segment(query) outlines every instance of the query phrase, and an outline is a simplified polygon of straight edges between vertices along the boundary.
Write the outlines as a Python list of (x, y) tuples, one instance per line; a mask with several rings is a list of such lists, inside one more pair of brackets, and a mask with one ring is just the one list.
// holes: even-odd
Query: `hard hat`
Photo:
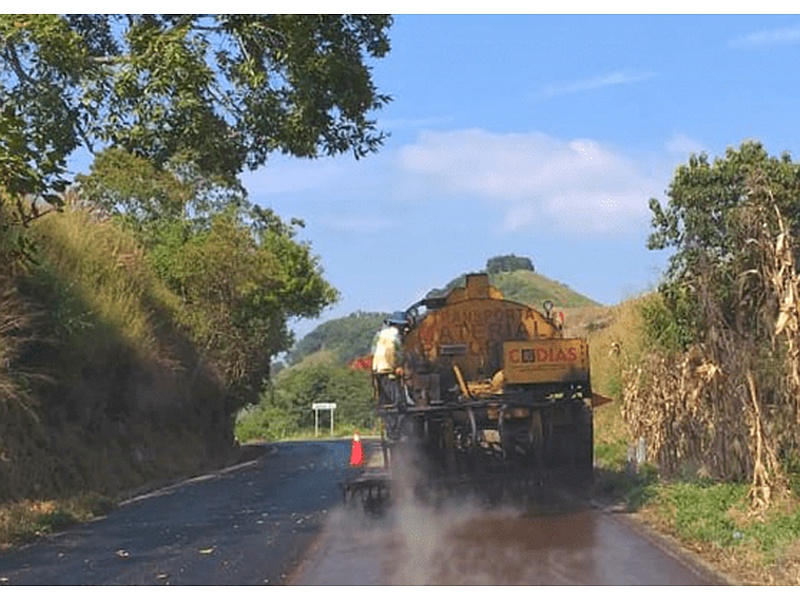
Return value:
[(396, 311), (386, 318), (384, 322), (388, 325), (407, 325), (407, 319), (405, 313), (401, 311)]

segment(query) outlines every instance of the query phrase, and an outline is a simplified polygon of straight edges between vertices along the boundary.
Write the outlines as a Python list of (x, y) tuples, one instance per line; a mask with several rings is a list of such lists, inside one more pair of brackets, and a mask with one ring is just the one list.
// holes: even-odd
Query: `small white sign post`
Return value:
[(317, 403), (313, 403), (312, 408), (315, 414), (315, 437), (318, 437), (319, 433), (319, 410), (326, 410), (330, 411), (330, 436), (333, 437), (334, 431), (334, 412), (337, 406), (336, 403), (322, 402)]

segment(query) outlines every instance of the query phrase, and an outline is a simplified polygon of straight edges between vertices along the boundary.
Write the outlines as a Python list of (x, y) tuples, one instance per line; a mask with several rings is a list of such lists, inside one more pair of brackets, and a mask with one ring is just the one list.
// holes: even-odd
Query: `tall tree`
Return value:
[(692, 156), (687, 164), (676, 169), (666, 208), (651, 200), (654, 230), (649, 243), (651, 248), (674, 248), (667, 276), (660, 289), (665, 303), (654, 303), (643, 313), (652, 339), (657, 340), (653, 351), (629, 374), (624, 396), (624, 410), (635, 434), (646, 439), (650, 454), (667, 474), (691, 472), (728, 480), (750, 479), (753, 509), (768, 507), (774, 492), (786, 490), (787, 472), (796, 463), (800, 417), (800, 285), (796, 265), (800, 227), (800, 164), (793, 163), (789, 154), (771, 158), (758, 142), (748, 142), (710, 163), (706, 155)]
[(697, 278), (713, 267), (715, 275), (710, 295), (718, 299), (722, 317), (732, 326), (735, 312), (733, 291), (740, 275), (738, 258), (745, 254), (738, 231), (742, 209), (750, 204), (753, 178), (766, 181), (775, 203), (795, 236), (800, 235), (800, 164), (792, 162), (790, 154), (785, 153), (779, 157), (770, 156), (760, 142), (749, 141), (736, 148), (729, 148), (724, 156), (711, 161), (706, 154), (692, 155), (687, 164), (678, 167), (668, 190), (668, 202), (664, 207), (655, 199), (650, 200), (653, 230), (647, 243), (650, 249), (673, 249), (665, 281), (660, 288), (666, 302), (682, 332), (680, 338), (684, 346), (700, 340), (704, 330), (699, 304)]
[(233, 191), (206, 186), (205, 178), (187, 178), (168, 170), (157, 169), (147, 160), (114, 147), (99, 154), (88, 174), (78, 176), (77, 198), (93, 209), (99, 209), (132, 230), (147, 252), (146, 256), (162, 280), (183, 299), (190, 327), (196, 342), (227, 386), (234, 405), (256, 402), (262, 384), (270, 375), (270, 359), (291, 347), (294, 338), (287, 326), (289, 318), (318, 316), (321, 310), (337, 300), (337, 293), (322, 276), (322, 270), (309, 245), (296, 239), (297, 229), (303, 225), (301, 221), (284, 222), (270, 210), (255, 206)]
[(388, 30), (392, 21), (388, 15), (0, 15), (0, 182), (13, 196), (34, 195), (54, 205), (68, 184), (67, 159), (80, 146), (91, 152), (111, 145), (146, 158), (159, 168), (169, 163), (190, 164), (205, 176), (233, 186), (242, 170), (262, 166), (273, 151), (306, 158), (352, 152), (358, 159), (376, 150), (385, 138), (370, 115), (391, 99), (376, 89), (371, 74), (372, 62), (389, 52)]
[(199, 228), (185, 222), (175, 221), (168, 225), (160, 242), (154, 246), (151, 255), (161, 276), (183, 297), (196, 341), (222, 377), (229, 390), (232, 404), (239, 406), (257, 401), (262, 386), (270, 375), (270, 362), (275, 355), (290, 348), (293, 338), (286, 324), (291, 317), (314, 317), (335, 300), (338, 294), (323, 278), (317, 258), (312, 255), (309, 246), (294, 240), (295, 230), (267, 211), (263, 211), (250, 223), (245, 222), (242, 213), (229, 211), (213, 215), (208, 226)]

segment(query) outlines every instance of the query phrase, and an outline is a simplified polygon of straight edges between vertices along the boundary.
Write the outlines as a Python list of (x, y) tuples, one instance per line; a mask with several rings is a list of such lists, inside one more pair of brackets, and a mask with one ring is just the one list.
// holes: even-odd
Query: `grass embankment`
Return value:
[(109, 222), (99, 222), (77, 208), (38, 219), (30, 232), (36, 243), (34, 263), (24, 270), (5, 268), (1, 275), (3, 317), (0, 326), (0, 547), (106, 511), (122, 493), (157, 480), (168, 480), (228, 459), (232, 446), (231, 428), (220, 386), (214, 374), (204, 367), (192, 342), (179, 301), (156, 278), (133, 238)]
[(490, 274), (490, 281), (492, 285), (500, 289), (506, 299), (523, 303), (540, 309), (544, 301), (548, 300), (553, 302), (557, 308), (598, 307), (597, 303), (585, 296), (573, 290), (563, 283), (553, 280), (531, 271), (517, 270), (518, 271), (496, 273)]
[(760, 585), (800, 585), (800, 505), (797, 500), (800, 489), (800, 482), (794, 481), (791, 499), (777, 503), (759, 518), (749, 513), (748, 483), (711, 482), (694, 476), (683, 479), (665, 480), (659, 477), (655, 467), (645, 464), (635, 473), (628, 462), (629, 447), (633, 447), (621, 412), (622, 370), (626, 365), (634, 365), (646, 350), (639, 307), (645, 298), (626, 302), (587, 322), (592, 361), (593, 386), (600, 393), (614, 398), (616, 402), (598, 408), (595, 413), (595, 451), (597, 470), (597, 492), (613, 501), (621, 502), (642, 521), (657, 531), (674, 539), (687, 550), (738, 583)]

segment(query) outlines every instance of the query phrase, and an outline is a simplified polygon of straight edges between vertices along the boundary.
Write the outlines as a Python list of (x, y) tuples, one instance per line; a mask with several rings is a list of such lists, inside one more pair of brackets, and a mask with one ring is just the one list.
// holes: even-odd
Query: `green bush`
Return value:
[[(237, 418), (236, 433), (238, 439), (243, 442), (256, 439), (275, 440), (295, 436), (302, 431), (314, 431), (314, 412), (311, 405), (318, 402), (337, 403), (334, 418), (336, 429), (349, 430), (355, 429), (366, 430), (373, 428), (375, 420), (372, 408), (372, 390), (369, 372), (337, 366), (329, 362), (305, 363), (282, 370), (271, 386), (263, 394), (258, 406), (242, 411)], [(321, 418), (326, 427), (328, 415), (324, 414)]]
[(486, 272), (490, 274), (520, 270), (533, 272), (535, 269), (531, 259), (527, 257), (519, 257), (511, 253), (510, 255), (498, 256), (488, 259), (486, 265)]

